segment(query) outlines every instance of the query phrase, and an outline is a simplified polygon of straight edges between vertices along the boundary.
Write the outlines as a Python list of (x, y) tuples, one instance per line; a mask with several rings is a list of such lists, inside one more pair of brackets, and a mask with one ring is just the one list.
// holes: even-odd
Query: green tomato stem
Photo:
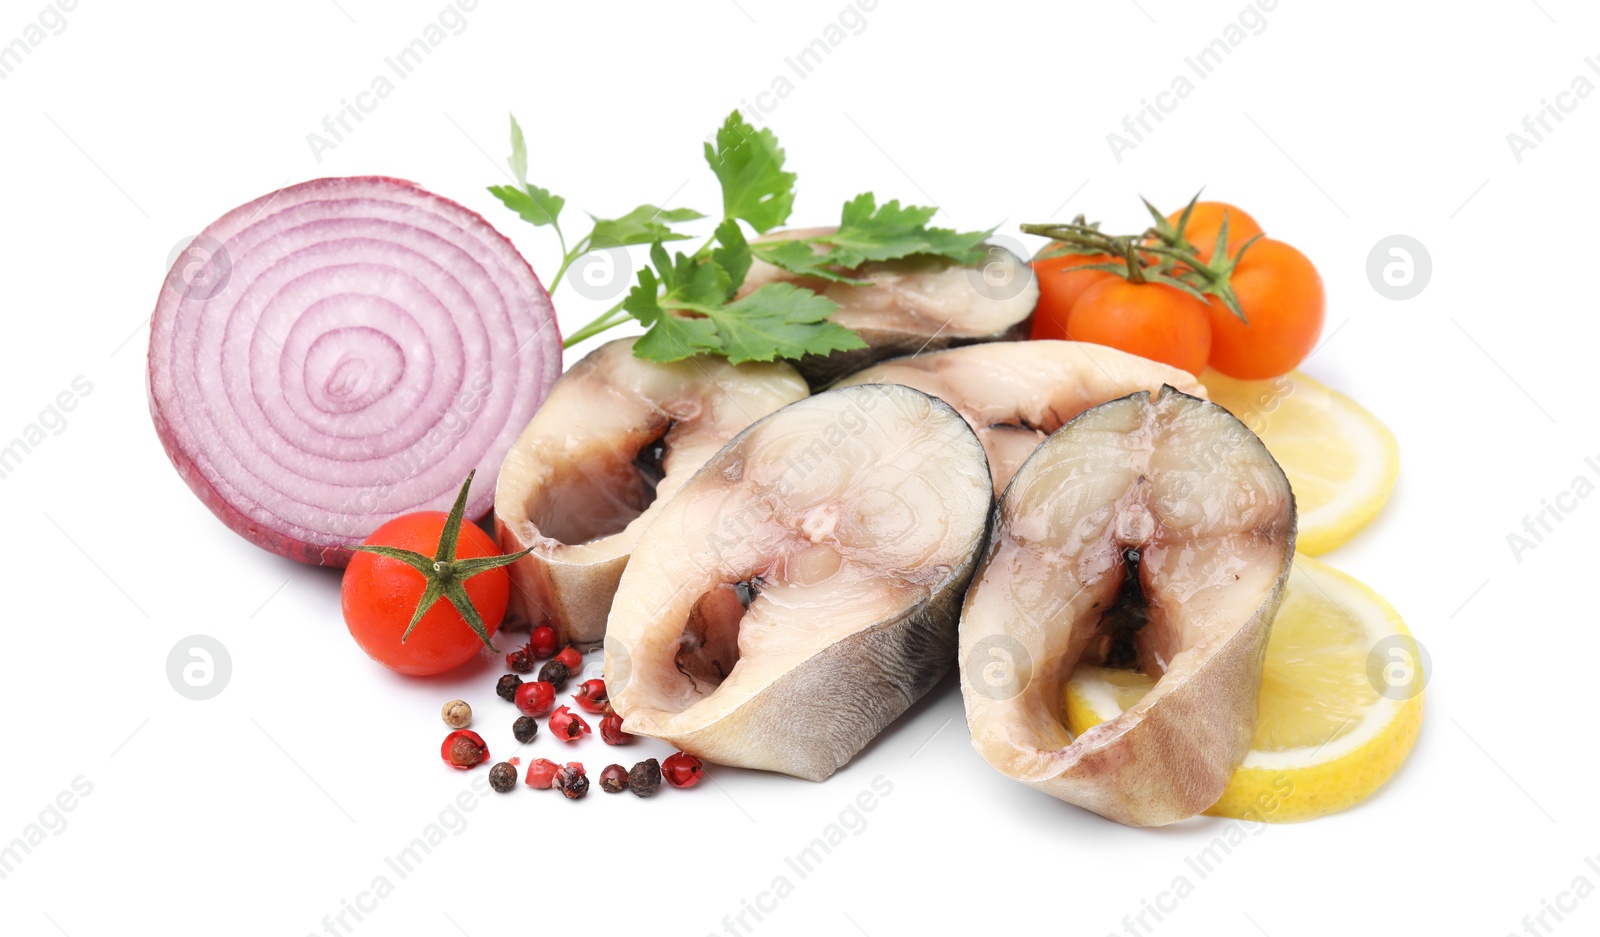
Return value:
[(442, 599), (452, 604), (486, 648), (495, 650), (487, 626), (464, 587), (465, 580), (482, 572), (507, 565), (528, 554), (532, 548), (514, 554), (457, 560), (457, 550), (469, 490), (475, 473), (474, 469), (463, 484), (443, 527), (435, 555), (431, 557), (410, 550), (382, 545), (366, 544), (353, 546), (352, 550), (369, 553), (402, 562), (421, 573), (425, 580), (425, 589), (401, 638), (402, 645), (432, 607)]

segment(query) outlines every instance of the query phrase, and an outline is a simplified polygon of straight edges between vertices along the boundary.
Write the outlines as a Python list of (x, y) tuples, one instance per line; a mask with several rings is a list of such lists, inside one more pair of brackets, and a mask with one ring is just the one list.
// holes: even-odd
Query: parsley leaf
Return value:
[(736, 223), (729, 219), (718, 230), (720, 245), (709, 258), (688, 256), (680, 252), (670, 258), (659, 241), (651, 247), (652, 268), (641, 269), (638, 281), (623, 304), (624, 310), (649, 328), (634, 346), (635, 355), (651, 360), (674, 361), (702, 352), (725, 356), (735, 364), (866, 347), (864, 341), (851, 330), (827, 320), (837, 307), (833, 301), (791, 283), (771, 283), (736, 301), (729, 301), (750, 264), (750, 251)]
[(827, 319), (838, 308), (834, 302), (806, 289), (782, 282), (766, 285), (739, 300), (708, 312), (710, 320), (715, 323), (720, 346), (717, 351), (735, 365), (748, 361), (771, 361), (777, 358), (799, 359), (806, 354), (826, 355), (832, 351), (865, 348), (866, 344), (857, 333)]
[(916, 255), (935, 255), (962, 263), (976, 261), (975, 248), (994, 230), (960, 233), (947, 229), (926, 227), (937, 209), (931, 207), (901, 206), (898, 200), (891, 200), (878, 207), (874, 194), (867, 192), (859, 195), (844, 205), (838, 231), (822, 239), (834, 245), (831, 254), (833, 262), (845, 267), (854, 267), (868, 261), (885, 261)]
[(866, 285), (869, 281), (852, 278), (846, 273), (841, 272), (832, 251), (816, 252), (811, 242), (803, 240), (784, 240), (756, 245), (753, 249), (758, 257), (768, 263), (795, 274), (855, 285)]
[(705, 261), (679, 253), (669, 262), (666, 250), (659, 241), (652, 245), (650, 252), (651, 259), (666, 288), (663, 305), (668, 308), (679, 308), (702, 311), (725, 301), (731, 291), (731, 279), (726, 271), (714, 262)]
[(512, 154), (507, 161), (518, 184), (523, 186), (527, 185), (527, 156), (525, 139), (521, 128), (514, 115), (510, 115)]
[(672, 231), (667, 224), (696, 220), (705, 217), (700, 213), (688, 208), (662, 209), (650, 204), (644, 204), (615, 219), (601, 219), (593, 217), (594, 225), (589, 237), (589, 243), (593, 250), (663, 241), (686, 239), (690, 236)]
[(755, 128), (735, 109), (702, 150), (721, 187), (722, 212), (712, 237), (692, 253), (668, 253), (665, 243), (689, 238), (674, 226), (707, 217), (688, 208), (665, 209), (646, 203), (616, 218), (594, 217), (591, 230), (569, 246), (558, 219), (566, 199), (527, 181), (528, 153), (522, 129), (512, 116), (510, 168), (515, 184), (489, 187), (500, 201), (534, 226), (551, 226), (560, 242), (563, 261), (549, 285), (553, 292), (572, 263), (593, 251), (648, 244), (650, 261), (622, 301), (565, 338), (567, 348), (633, 318), (647, 328), (633, 347), (638, 358), (674, 362), (701, 353), (724, 356), (734, 363), (794, 358), (868, 347), (860, 335), (829, 319), (838, 307), (831, 299), (794, 282), (769, 283), (735, 300), (757, 259), (815, 281), (866, 285), (851, 273), (865, 263), (932, 255), (967, 264), (982, 260), (977, 246), (992, 232), (961, 232), (928, 226), (937, 210), (891, 201), (879, 206), (873, 193), (863, 193), (844, 205), (838, 229), (830, 234), (751, 244), (745, 225), (761, 234), (785, 224), (792, 213), (796, 175), (784, 169), (786, 155), (771, 130)]
[(516, 182), (517, 186), (503, 185), (491, 186), (487, 189), (503, 203), (526, 221), (536, 226), (554, 225), (558, 227), (557, 219), (565, 203), (564, 199), (546, 189), (527, 184), (527, 158), (526, 145), (522, 130), (513, 115), (510, 119), (511, 130), (512, 152), (508, 162)]
[(648, 331), (635, 342), (634, 352), (637, 357), (664, 362), (676, 361), (716, 347), (716, 327), (707, 319), (675, 315), (662, 307), (659, 294), (659, 282), (650, 267), (639, 271), (639, 280), (623, 303), (623, 308), (636, 319), (648, 327)]
[(743, 284), (752, 262), (751, 250), (737, 221), (733, 219), (726, 219), (715, 229), (715, 238), (719, 246), (711, 251), (712, 260), (728, 274), (730, 280), (729, 293), (735, 291)]
[[(699, 261), (680, 252), (671, 260), (660, 241), (651, 246), (650, 254), (654, 269), (647, 267), (640, 270), (639, 279), (623, 303), (623, 309), (648, 327), (649, 331), (635, 345), (636, 356), (659, 361), (675, 361), (703, 351), (718, 352), (720, 348), (716, 325), (704, 314), (723, 302), (731, 291), (729, 274), (714, 262)], [(679, 315), (677, 310), (689, 311), (696, 315)]]
[(541, 187), (526, 184), (520, 189), (507, 185), (488, 187), (489, 191), (524, 220), (536, 226), (554, 225), (565, 203), (564, 199)]
[(759, 233), (764, 233), (786, 222), (792, 210), (796, 175), (783, 170), (785, 155), (771, 129), (756, 130), (735, 109), (716, 133), (716, 145), (704, 143), (704, 157), (721, 183), (725, 218), (745, 220)]
[(871, 192), (861, 194), (844, 205), (838, 231), (809, 237), (757, 245), (753, 249), (759, 258), (794, 274), (859, 285), (868, 281), (850, 277), (848, 272), (868, 262), (893, 260), (916, 256), (934, 256), (965, 264), (977, 263), (982, 257), (978, 247), (994, 230), (965, 232), (927, 226), (937, 209), (912, 205), (902, 206), (896, 199), (879, 206)]

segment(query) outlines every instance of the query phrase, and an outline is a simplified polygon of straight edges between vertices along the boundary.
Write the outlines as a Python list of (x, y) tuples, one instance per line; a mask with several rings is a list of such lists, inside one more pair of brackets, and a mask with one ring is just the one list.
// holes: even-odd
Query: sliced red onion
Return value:
[(308, 564), (343, 566), (355, 545), (384, 522), (410, 511), (447, 510), (469, 470), (478, 469), (469, 497), (468, 517), (488, 513), (500, 462), (561, 371), (561, 340), (548, 293), (514, 247), (478, 214), (408, 182), (379, 177), (323, 178), (284, 188), (233, 210), (206, 228), (170, 270), (152, 319), (148, 388), (155, 427), (178, 472), (207, 506), (233, 530), (265, 549)]

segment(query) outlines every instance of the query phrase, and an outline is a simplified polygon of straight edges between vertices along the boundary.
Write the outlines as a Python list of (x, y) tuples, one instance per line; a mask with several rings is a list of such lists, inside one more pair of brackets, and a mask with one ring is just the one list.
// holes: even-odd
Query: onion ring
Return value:
[(225, 214), (203, 231), (170, 269), (152, 318), (148, 379), (152, 417), (164, 447), (184, 481), (223, 522), (254, 544), (292, 559), (317, 565), (344, 566), (353, 547), (389, 519), (418, 510), (447, 510), (468, 472), (477, 469), (466, 513), (475, 519), (489, 512), (500, 462), (561, 371), (561, 339), (548, 293), (516, 248), (478, 214), (409, 182), (381, 177), (320, 178), (278, 190)]

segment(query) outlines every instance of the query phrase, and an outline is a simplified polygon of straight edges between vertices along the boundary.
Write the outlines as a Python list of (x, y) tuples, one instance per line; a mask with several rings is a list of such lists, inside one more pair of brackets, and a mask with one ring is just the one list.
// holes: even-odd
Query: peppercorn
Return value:
[(654, 757), (636, 764), (628, 772), (628, 787), (635, 795), (646, 798), (654, 795), (659, 790), (661, 782), (661, 771), (660, 764)]
[(517, 718), (513, 725), (513, 734), (518, 742), (524, 744), (530, 743), (536, 737), (538, 730), (538, 724), (533, 717), (524, 715)]
[(570, 678), (570, 669), (562, 661), (553, 659), (543, 665), (538, 674), (538, 680), (551, 684), (557, 692), (565, 689)]
[(600, 733), (603, 740), (609, 745), (620, 745), (632, 743), (635, 739), (633, 735), (622, 731), (622, 717), (614, 711), (608, 711), (602, 718), (600, 722)]
[(603, 678), (592, 678), (581, 683), (573, 697), (574, 701), (585, 711), (594, 714), (603, 714), (607, 711), (609, 698)]
[(536, 659), (534, 655), (533, 646), (531, 642), (522, 648), (506, 654), (506, 664), (511, 671), (520, 674), (530, 673), (533, 669)]
[(553, 656), (557, 650), (558, 639), (554, 629), (547, 625), (541, 625), (531, 631), (528, 647), (532, 652), (534, 657), (541, 660)]
[(663, 766), (663, 774), (669, 784), (677, 788), (687, 788), (695, 786), (704, 775), (703, 764), (698, 757), (679, 751), (668, 757)]
[(578, 649), (569, 645), (563, 648), (556, 654), (554, 659), (562, 662), (568, 669), (569, 673), (577, 673), (582, 667), (582, 656)]
[(506, 674), (499, 678), (496, 687), (497, 695), (509, 702), (514, 701), (517, 689), (523, 682), (517, 674)]
[(465, 769), (473, 767), (487, 760), (490, 755), (485, 742), (478, 734), (469, 730), (456, 730), (448, 734), (441, 747), (441, 756), (446, 763), (456, 768)]
[(499, 762), (492, 767), (489, 774), (489, 782), (492, 789), (497, 792), (502, 793), (508, 792), (513, 789), (517, 781), (517, 771), (516, 767), (506, 762)]
[(582, 717), (570, 711), (568, 707), (560, 706), (550, 715), (549, 728), (555, 737), (567, 742), (572, 742), (591, 733), (591, 728)]
[(557, 770), (553, 784), (566, 798), (575, 800), (583, 798), (588, 792), (589, 784), (584, 767), (580, 762), (568, 763)]
[(444, 723), (451, 728), (456, 729), (464, 728), (470, 725), (472, 714), (470, 706), (465, 701), (457, 699), (447, 703), (442, 707), (441, 714)]
[(557, 763), (546, 759), (535, 759), (527, 765), (524, 784), (537, 790), (546, 790), (552, 788), (555, 776), (560, 767)]
[(600, 788), (607, 793), (620, 793), (628, 788), (628, 771), (619, 765), (613, 764), (606, 767), (600, 775)]
[(525, 715), (539, 717), (549, 715), (554, 705), (556, 691), (552, 685), (543, 681), (525, 682), (517, 688), (513, 701), (519, 711)]

